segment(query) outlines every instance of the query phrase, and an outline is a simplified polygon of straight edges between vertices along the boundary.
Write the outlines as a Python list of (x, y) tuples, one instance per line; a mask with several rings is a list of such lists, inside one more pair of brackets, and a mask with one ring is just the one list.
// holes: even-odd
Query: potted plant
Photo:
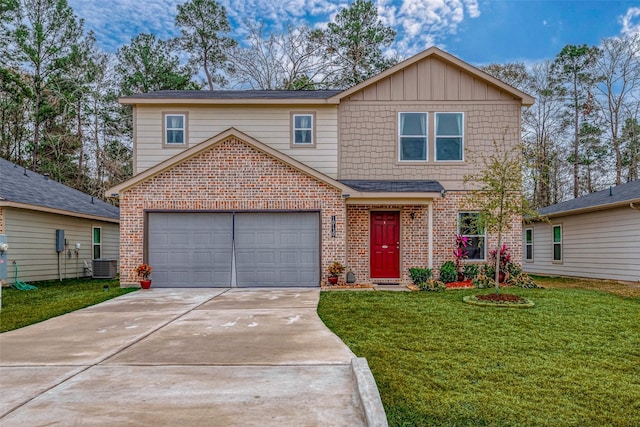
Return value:
[(455, 266), (456, 268), (458, 281), (464, 281), (463, 266), (463, 259), (468, 258), (468, 252), (465, 248), (467, 247), (469, 238), (460, 234), (456, 235), (456, 247), (453, 252), (455, 259)]
[(328, 275), (328, 280), (330, 284), (337, 284), (339, 275), (343, 273), (346, 267), (337, 261), (334, 261), (327, 269), (329, 276)]
[(152, 271), (152, 267), (145, 263), (138, 265), (135, 270), (141, 279), (140, 284), (143, 289), (149, 289), (151, 285), (151, 281), (149, 277)]

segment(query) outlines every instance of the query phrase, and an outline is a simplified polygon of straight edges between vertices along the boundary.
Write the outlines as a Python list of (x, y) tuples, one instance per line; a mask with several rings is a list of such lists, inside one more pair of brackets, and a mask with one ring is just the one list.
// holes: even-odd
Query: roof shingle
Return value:
[(570, 211), (579, 210), (618, 203), (629, 202), (636, 200), (640, 200), (640, 180), (636, 180), (600, 191), (592, 193), (573, 199), (539, 209), (538, 212), (542, 215), (547, 215), (558, 214)]

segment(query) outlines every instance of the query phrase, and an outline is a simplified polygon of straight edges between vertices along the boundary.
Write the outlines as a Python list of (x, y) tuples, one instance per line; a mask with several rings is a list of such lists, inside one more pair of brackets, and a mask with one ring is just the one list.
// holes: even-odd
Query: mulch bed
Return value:
[(445, 285), (447, 289), (470, 289), (474, 288), (473, 284), (472, 284), (471, 280), (467, 280), (463, 281), (446, 283)]
[(507, 294), (488, 294), (486, 295), (476, 295), (476, 299), (480, 301), (488, 301), (508, 303), (526, 303), (526, 300), (523, 298), (515, 295)]

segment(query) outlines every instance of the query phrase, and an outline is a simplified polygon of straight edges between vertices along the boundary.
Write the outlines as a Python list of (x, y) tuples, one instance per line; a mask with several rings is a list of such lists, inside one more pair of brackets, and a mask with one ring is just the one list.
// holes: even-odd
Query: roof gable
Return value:
[(230, 128), (160, 163), (155, 166), (140, 173), (130, 179), (119, 184), (106, 191), (106, 197), (117, 197), (121, 192), (134, 187), (190, 159), (224, 141), (231, 137), (235, 137), (250, 146), (286, 164), (303, 173), (342, 191), (349, 190), (349, 187), (331, 178), (277, 150), (262, 143), (234, 128)]
[(100, 217), (113, 220), (119, 220), (119, 209), (112, 205), (85, 193), (67, 186), (40, 174), (14, 164), (0, 157), (0, 205), (28, 208), (43, 208), (47, 210), (63, 211), (67, 214), (71, 215)]
[(435, 47), (432, 47), (404, 61), (361, 83), (332, 96), (334, 100), (369, 100), (396, 101), (415, 100), (422, 101), (463, 100), (474, 101), (517, 100), (527, 107), (534, 103), (534, 99), (526, 93), (514, 88), (486, 73)]

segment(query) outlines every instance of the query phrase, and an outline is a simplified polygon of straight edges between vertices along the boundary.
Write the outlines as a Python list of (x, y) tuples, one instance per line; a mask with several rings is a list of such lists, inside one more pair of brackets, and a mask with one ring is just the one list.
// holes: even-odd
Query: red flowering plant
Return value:
[(152, 271), (152, 267), (149, 265), (145, 263), (138, 265), (135, 270), (140, 278), (141, 276), (143, 280), (147, 280), (150, 275)]
[[(499, 261), (500, 273), (509, 273), (509, 267), (512, 263), (511, 259), (511, 255), (506, 245), (503, 245), (500, 250), (499, 257), (500, 257)], [(490, 252), (491, 259), (496, 260), (498, 250), (494, 250)]]
[(463, 263), (463, 259), (468, 258), (468, 251), (464, 248), (466, 248), (468, 244), (469, 238), (460, 234), (456, 235), (456, 246), (453, 252), (455, 259), (455, 264), (456, 270), (460, 273), (462, 273)]

